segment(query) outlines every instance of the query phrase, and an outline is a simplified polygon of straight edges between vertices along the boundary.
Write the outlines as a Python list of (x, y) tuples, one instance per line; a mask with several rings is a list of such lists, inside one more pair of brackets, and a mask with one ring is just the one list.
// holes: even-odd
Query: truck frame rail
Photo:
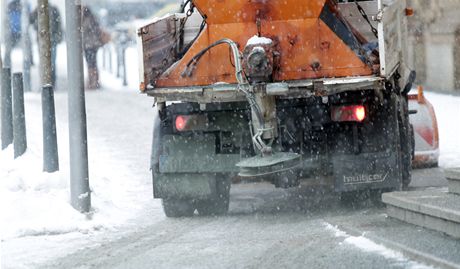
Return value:
[[(265, 89), (262, 89), (267, 96), (278, 96), (282, 98), (306, 98), (314, 96), (327, 96), (347, 91), (364, 90), (368, 89), (377, 90), (384, 90), (384, 85), (385, 79), (377, 76), (359, 76), (361, 77), (331, 78), (305, 80), (282, 82), (268, 83)], [(180, 100), (184, 102), (213, 103), (214, 102), (231, 102), (246, 101), (245, 96), (243, 92), (238, 90), (237, 84), (218, 84), (213, 84), (215, 85), (172, 88), (149, 88), (145, 91), (148, 95), (156, 98), (156, 102), (163, 102)]]

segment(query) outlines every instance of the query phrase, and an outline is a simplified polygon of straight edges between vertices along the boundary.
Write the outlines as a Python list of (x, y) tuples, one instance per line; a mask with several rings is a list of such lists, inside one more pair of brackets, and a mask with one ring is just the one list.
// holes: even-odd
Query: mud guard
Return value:
[(163, 135), (158, 122), (154, 129), (151, 160), (154, 197), (159, 198), (190, 199), (201, 200), (214, 198), (216, 194), (216, 173), (234, 173), (238, 170), (235, 165), (240, 159), (240, 154), (216, 154), (216, 137), (212, 134), (205, 134), (188, 136), (178, 135)]
[(398, 188), (400, 175), (398, 162), (398, 158), (395, 152), (388, 151), (390, 152), (374, 153), (364, 153), (357, 155), (342, 155), (333, 157), (335, 187), (335, 191), (340, 192), (345, 192), (366, 189), (375, 189)]
[(189, 199), (202, 200), (214, 198), (217, 194), (216, 187), (216, 178), (215, 174), (207, 173), (208, 174), (200, 173), (157, 173), (154, 179), (154, 192), (155, 198), (160, 198)]
[(153, 124), (152, 145), (151, 149), (150, 168), (153, 172), (154, 171), (158, 172), (159, 162), (160, 151), (161, 141), (161, 124), (160, 126), (161, 121), (160, 119), (158, 110), (155, 109), (154, 120)]

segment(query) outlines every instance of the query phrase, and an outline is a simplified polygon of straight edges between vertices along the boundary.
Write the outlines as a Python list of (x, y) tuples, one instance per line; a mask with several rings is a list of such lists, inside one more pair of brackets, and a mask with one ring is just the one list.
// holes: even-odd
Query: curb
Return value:
[(460, 269), (460, 264), (456, 264), (446, 260), (439, 258), (427, 253), (422, 252), (406, 246), (402, 244), (390, 241), (374, 235), (364, 234), (358, 230), (340, 225), (337, 226), (344, 231), (351, 235), (356, 236), (362, 236), (366, 238), (393, 250), (401, 253), (411, 261), (423, 263), (429, 265), (440, 268), (451, 269)]

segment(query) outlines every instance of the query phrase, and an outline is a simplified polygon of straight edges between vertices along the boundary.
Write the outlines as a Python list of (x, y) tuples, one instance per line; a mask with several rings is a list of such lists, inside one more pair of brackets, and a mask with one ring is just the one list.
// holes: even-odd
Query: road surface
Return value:
[[(227, 216), (169, 219), (165, 217), (158, 200), (144, 198), (145, 204), (139, 217), (132, 220), (119, 230), (95, 232), (84, 235), (74, 234), (55, 236), (29, 237), (3, 242), (2, 268), (227, 268), (425, 268), (429, 265), (436, 267), (460, 264), (460, 243), (442, 234), (387, 218), (383, 205), (365, 201), (353, 207), (342, 204), (337, 196), (323, 189), (304, 188), (293, 190), (277, 190), (268, 183), (234, 185), (231, 192), (230, 212)], [(151, 180), (148, 168), (152, 118), (151, 99), (131, 92), (107, 91), (87, 92), (87, 100), (90, 154), (91, 144), (102, 140), (111, 149), (112, 157), (122, 159), (125, 166), (133, 172), (133, 178), (125, 178), (139, 185), (140, 196), (150, 196)], [(447, 186), (441, 169), (414, 170), (412, 189)], [(66, 95), (58, 92), (56, 99), (58, 113), (66, 114)], [(25, 246), (33, 258), (16, 246)], [(67, 242), (74, 240), (72, 248), (66, 247)], [(92, 164), (104, 161), (92, 158)]]

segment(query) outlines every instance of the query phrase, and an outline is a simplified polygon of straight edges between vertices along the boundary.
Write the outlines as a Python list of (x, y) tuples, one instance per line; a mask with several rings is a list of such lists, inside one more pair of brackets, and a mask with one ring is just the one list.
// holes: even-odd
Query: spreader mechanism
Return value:
[(268, 96), (266, 93), (266, 83), (271, 80), (276, 60), (273, 42), (270, 38), (254, 36), (248, 41), (242, 56), (236, 43), (229, 39), (222, 39), (212, 44), (201, 51), (188, 62), (181, 76), (188, 77), (192, 76), (196, 65), (202, 56), (209, 50), (221, 44), (227, 44), (232, 52), (235, 69), (235, 74), (238, 85), (238, 89), (244, 93), (251, 108), (251, 119), (250, 130), (254, 147), (258, 153), (256, 156), (243, 160), (236, 165), (240, 168), (240, 177), (270, 177), (276, 184), (279, 180), (283, 181), (278, 185), (285, 186), (296, 185), (291, 182), (297, 182), (296, 171), (301, 163), (301, 155), (296, 153), (280, 152), (275, 152), (272, 146), (277, 136), (278, 136), (276, 114), (276, 100), (274, 96)]
[(278, 134), (276, 114), (276, 100), (274, 96), (268, 96), (266, 93), (266, 83), (271, 80), (276, 60), (273, 41), (269, 38), (254, 36), (248, 42), (244, 50), (243, 57), (243, 69), (236, 65), (237, 73), (246, 75), (244, 76), (237, 76), (240, 90), (244, 92), (251, 107), (251, 124), (250, 128), (254, 147), (259, 153), (255, 156), (241, 161), (237, 165), (240, 169), (240, 177), (270, 177), (278, 185), (282, 185), (286, 187), (294, 185), (293, 182), (297, 182), (297, 169), (301, 163), (301, 155), (296, 153), (280, 152), (275, 152), (272, 146)]

